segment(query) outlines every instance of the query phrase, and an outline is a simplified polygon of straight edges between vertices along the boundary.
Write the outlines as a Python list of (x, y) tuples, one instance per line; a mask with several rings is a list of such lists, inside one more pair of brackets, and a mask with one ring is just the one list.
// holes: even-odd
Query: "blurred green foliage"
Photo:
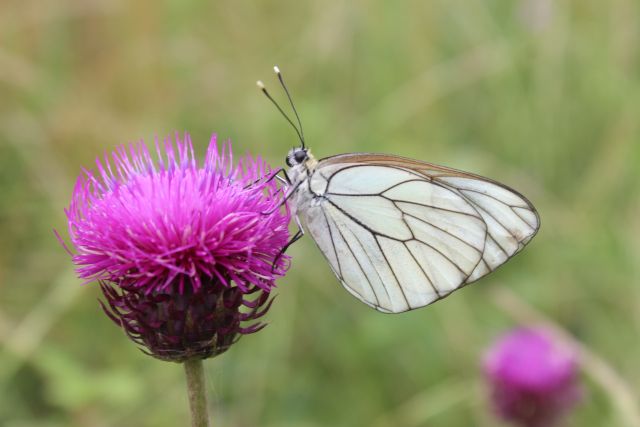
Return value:
[[(530, 197), (542, 214), (542, 230), (525, 252), (488, 278), (427, 309), (394, 316), (378, 314), (350, 297), (339, 285), (309, 237), (292, 247), (293, 266), (280, 285), (267, 330), (243, 339), (225, 355), (206, 362), (210, 398), (217, 426), (494, 426), (479, 373), (482, 351), (495, 336), (516, 324), (495, 302), (491, 290), (506, 287), (569, 331), (613, 367), (636, 393), (640, 382), (640, 283), (640, 190), (640, 78), (640, 3), (633, 0), (544, 0), (322, 1), (206, 1), (4, 0), (0, 4), (0, 195), (0, 426), (186, 426), (187, 405), (182, 367), (143, 356), (99, 310), (97, 285), (82, 286), (51, 229), (66, 230), (64, 213), (76, 175), (100, 154), (128, 141), (189, 129), (201, 154), (212, 132), (233, 140), (235, 151), (262, 154), (274, 165), (283, 165), (286, 152), (296, 141), (292, 131), (253, 85), (260, 78), (277, 93), (272, 65), (281, 66), (301, 112), (309, 145), (319, 157), (350, 151), (390, 152), (485, 174), (515, 187)], [(595, 381), (587, 380), (584, 402), (569, 423), (576, 426), (624, 426), (617, 398)]]

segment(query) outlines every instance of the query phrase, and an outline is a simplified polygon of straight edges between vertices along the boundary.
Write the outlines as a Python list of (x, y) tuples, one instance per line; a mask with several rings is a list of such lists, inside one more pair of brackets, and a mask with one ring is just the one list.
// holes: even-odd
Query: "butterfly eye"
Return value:
[(296, 163), (300, 164), (304, 162), (307, 158), (307, 152), (304, 150), (299, 150), (294, 153), (294, 158)]

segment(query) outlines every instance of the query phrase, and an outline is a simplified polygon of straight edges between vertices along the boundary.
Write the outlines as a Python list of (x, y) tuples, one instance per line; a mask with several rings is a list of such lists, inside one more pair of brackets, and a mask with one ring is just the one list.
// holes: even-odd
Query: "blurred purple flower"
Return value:
[(552, 339), (548, 333), (541, 329), (516, 329), (501, 337), (489, 350), (484, 361), (484, 370), (490, 384), (493, 404), (498, 415), (507, 420), (524, 427), (548, 427), (553, 425), (576, 404), (580, 396), (580, 388), (578, 382), (577, 356), (573, 351)]
[(289, 213), (281, 212), (282, 194), (263, 160), (244, 157), (234, 166), (230, 143), (224, 144), (220, 154), (214, 135), (209, 145), (203, 166), (197, 164), (190, 139), (187, 133), (184, 138), (166, 139), (163, 144), (156, 142), (157, 163), (153, 160), (144, 142), (120, 147), (102, 161), (97, 160), (97, 174), (87, 170), (78, 178), (67, 214), (71, 241), (77, 252), (72, 255), (79, 276), (89, 282), (98, 280), (106, 299), (105, 312), (137, 343), (144, 346), (152, 356), (168, 360), (181, 361), (194, 357), (205, 358), (222, 353), (243, 334), (255, 332), (265, 325), (259, 323), (246, 326), (246, 322), (260, 318), (270, 306), (269, 294), (277, 278), (285, 274), (289, 259), (285, 256), (276, 259), (288, 240)]

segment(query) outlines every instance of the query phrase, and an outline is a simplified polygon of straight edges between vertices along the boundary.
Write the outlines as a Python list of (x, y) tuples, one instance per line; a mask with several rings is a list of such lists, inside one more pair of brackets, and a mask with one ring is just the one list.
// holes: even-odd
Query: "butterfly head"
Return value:
[(307, 160), (310, 159), (311, 154), (309, 152), (307, 148), (298, 147), (290, 150), (287, 156), (286, 160), (286, 164), (290, 167), (292, 167), (306, 163)]

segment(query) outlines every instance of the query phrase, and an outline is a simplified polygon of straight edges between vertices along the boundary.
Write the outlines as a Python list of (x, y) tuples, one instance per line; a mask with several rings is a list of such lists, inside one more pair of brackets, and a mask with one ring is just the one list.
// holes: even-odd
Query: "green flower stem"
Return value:
[(184, 362), (185, 371), (187, 380), (188, 395), (191, 415), (191, 427), (210, 427), (208, 413), (203, 363), (202, 359), (192, 359)]

